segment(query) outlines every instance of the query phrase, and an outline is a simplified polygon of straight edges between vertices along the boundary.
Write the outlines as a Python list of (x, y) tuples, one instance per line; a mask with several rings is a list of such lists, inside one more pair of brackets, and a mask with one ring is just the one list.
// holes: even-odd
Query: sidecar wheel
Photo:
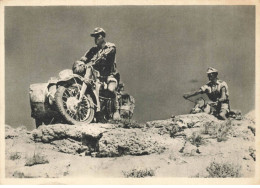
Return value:
[(95, 111), (94, 108), (94, 104), (92, 98), (88, 95), (84, 95), (82, 100), (80, 103), (78, 100), (80, 93), (80, 85), (73, 85), (67, 88), (66, 88), (62, 86), (59, 87), (56, 92), (55, 97), (56, 105), (57, 109), (64, 119), (70, 124), (87, 123), (87, 124), (91, 122), (94, 118)]

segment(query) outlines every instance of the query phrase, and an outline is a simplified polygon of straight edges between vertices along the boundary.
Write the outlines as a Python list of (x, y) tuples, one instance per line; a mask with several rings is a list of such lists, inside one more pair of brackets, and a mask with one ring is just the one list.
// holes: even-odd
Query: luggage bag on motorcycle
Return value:
[(48, 83), (39, 83), (35, 84), (31, 84), (29, 93), (31, 109), (31, 117), (36, 118), (42, 118), (46, 115), (48, 111), (48, 107), (47, 98), (48, 89), (47, 87)]
[(124, 95), (121, 95), (120, 107), (119, 112), (120, 110), (120, 116), (124, 118), (131, 119), (133, 115), (133, 113), (135, 106), (135, 101), (133, 97), (131, 95), (127, 94), (122, 94)]

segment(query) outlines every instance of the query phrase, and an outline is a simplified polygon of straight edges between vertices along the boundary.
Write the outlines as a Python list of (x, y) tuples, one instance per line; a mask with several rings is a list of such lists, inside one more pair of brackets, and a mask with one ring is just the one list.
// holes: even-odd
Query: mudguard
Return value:
[(52, 76), (48, 82), (48, 86), (47, 84), (48, 90), (51, 86), (55, 85), (57, 86), (61, 85), (64, 85), (64, 83), (70, 83), (71, 81), (71, 80), (75, 82), (76, 81), (78, 81), (82, 83), (84, 79), (84, 78), (76, 74), (73, 74), (72, 70), (68, 69), (66, 69), (62, 71), (59, 74), (59, 78), (53, 77)]

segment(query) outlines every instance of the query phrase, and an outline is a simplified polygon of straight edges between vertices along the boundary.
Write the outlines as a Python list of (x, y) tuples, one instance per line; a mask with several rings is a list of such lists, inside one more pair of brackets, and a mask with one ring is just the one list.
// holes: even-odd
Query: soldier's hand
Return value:
[(87, 59), (84, 55), (83, 58), (82, 56), (80, 60), (83, 61), (87, 61)]
[(217, 99), (217, 102), (224, 102), (225, 99), (224, 98), (221, 98)]
[(106, 54), (102, 54), (101, 58), (102, 60), (106, 60), (107, 55)]
[(184, 94), (183, 97), (185, 99), (189, 98), (189, 94)]

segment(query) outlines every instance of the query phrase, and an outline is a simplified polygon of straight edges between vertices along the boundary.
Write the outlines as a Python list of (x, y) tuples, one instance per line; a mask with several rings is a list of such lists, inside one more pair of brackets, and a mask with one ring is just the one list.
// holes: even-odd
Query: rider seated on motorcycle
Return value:
[(217, 76), (218, 76), (218, 71), (215, 69), (211, 67), (209, 67), (207, 71), (209, 82), (203, 86), (197, 91), (192, 92), (188, 94), (184, 94), (183, 97), (186, 99), (190, 98), (188, 97), (197, 96), (195, 95), (206, 93), (208, 97), (211, 101), (216, 102), (216, 109), (218, 116), (218, 118), (223, 120), (227, 119), (227, 114), (229, 113), (230, 109), (229, 101), (228, 97), (229, 97), (228, 87), (226, 83), (226, 82), (219, 80)]
[[(116, 48), (115, 44), (108, 42), (105, 41), (106, 33), (104, 29), (102, 28), (97, 27), (91, 35), (94, 39), (96, 46), (87, 51), (83, 57), (81, 57), (80, 61), (85, 63), (86, 64), (90, 62), (94, 62), (96, 63), (92, 66), (95, 70), (99, 71), (100, 75), (99, 79), (100, 79), (101, 82), (105, 83), (106, 88), (113, 93), (113, 97), (115, 100), (115, 107), (116, 111), (113, 116), (113, 119), (120, 119), (119, 109), (119, 105), (117, 100), (117, 94), (116, 90), (119, 82), (120, 76), (117, 70), (116, 69), (116, 60), (115, 56), (116, 52)], [(82, 68), (80, 68), (80, 64), (79, 61), (76, 61), (73, 66), (73, 72), (79, 74), (83, 73), (82, 72)]]

